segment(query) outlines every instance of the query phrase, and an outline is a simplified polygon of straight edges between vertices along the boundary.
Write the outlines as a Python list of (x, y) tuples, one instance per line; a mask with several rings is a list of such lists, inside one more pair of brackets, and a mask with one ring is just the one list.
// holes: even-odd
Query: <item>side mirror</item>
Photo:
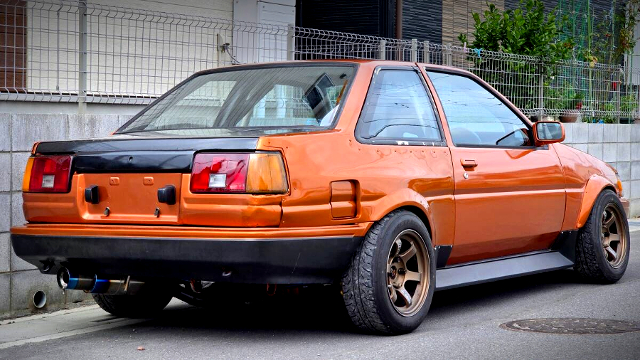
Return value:
[(533, 130), (534, 140), (536, 146), (542, 146), (548, 144), (562, 142), (565, 138), (565, 131), (563, 126), (560, 122), (550, 121), (540, 121), (535, 123), (534, 122)]

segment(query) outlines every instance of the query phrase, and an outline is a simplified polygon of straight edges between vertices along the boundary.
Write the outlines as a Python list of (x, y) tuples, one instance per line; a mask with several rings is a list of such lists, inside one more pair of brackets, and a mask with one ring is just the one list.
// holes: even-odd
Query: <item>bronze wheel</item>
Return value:
[(401, 334), (409, 332), (418, 327), (426, 317), (432, 300), (436, 281), (436, 271), (434, 250), (428, 230), (422, 220), (413, 213), (405, 210), (396, 210), (387, 215), (371, 227), (342, 279), (342, 294), (347, 312), (354, 325), (363, 330), (369, 332), (388, 334)]
[(574, 269), (585, 279), (592, 282), (609, 284), (618, 281), (624, 274), (629, 261), (630, 240), (628, 224), (622, 204), (617, 194), (613, 190), (605, 189), (600, 194), (593, 205), (591, 212), (584, 226), (580, 229), (576, 243), (576, 247)]
[(622, 222), (623, 216), (620, 212), (619, 209), (612, 204), (608, 204), (603, 211), (601, 221), (601, 240), (603, 251), (605, 258), (613, 268), (619, 268), (624, 261), (626, 256), (626, 249), (628, 241)]
[(407, 229), (398, 234), (393, 242), (387, 258), (387, 285), (389, 296), (395, 310), (402, 316), (412, 316), (422, 308), (428, 292), (430, 275), (429, 257), (422, 238), (415, 230)]

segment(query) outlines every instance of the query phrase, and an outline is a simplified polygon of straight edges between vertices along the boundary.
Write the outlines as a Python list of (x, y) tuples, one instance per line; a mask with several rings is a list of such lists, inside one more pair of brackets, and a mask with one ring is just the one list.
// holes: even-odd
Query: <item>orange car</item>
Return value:
[(511, 103), (477, 76), (458, 69), (416, 63), (371, 61), (316, 61), (237, 66), (199, 72), (175, 87), (106, 139), (36, 143), (28, 162), (23, 185), (25, 225), (11, 228), (14, 252), (46, 274), (55, 274), (62, 289), (90, 291), (102, 309), (119, 316), (142, 316), (163, 309), (173, 296), (193, 303), (225, 295), (218, 290), (227, 283), (291, 286), (303, 284), (340, 284), (345, 305), (354, 324), (367, 331), (394, 334), (413, 331), (425, 318), (435, 290), (571, 267), (592, 282), (611, 283), (621, 279), (629, 260), (629, 233), (622, 187), (615, 170), (600, 160), (561, 144), (565, 134), (560, 122), (531, 122)]

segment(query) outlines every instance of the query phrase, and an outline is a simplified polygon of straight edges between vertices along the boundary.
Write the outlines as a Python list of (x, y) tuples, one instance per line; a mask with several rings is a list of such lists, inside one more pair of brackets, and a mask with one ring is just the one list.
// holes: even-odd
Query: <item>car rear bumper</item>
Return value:
[[(180, 236), (160, 236), (156, 229), (133, 226), (124, 227), (130, 235), (113, 233), (123, 233), (123, 227), (103, 226), (44, 225), (32, 224), (12, 229), (11, 239), (16, 255), (36, 266), (44, 273), (55, 274), (62, 265), (77, 273), (107, 276), (130, 276), (140, 278), (165, 278), (181, 280), (197, 279), (202, 280), (247, 283), (298, 284), (331, 283), (340, 277), (360, 243), (367, 226), (359, 225), (327, 228), (301, 229), (248, 229), (244, 231), (233, 229), (208, 229), (208, 236), (193, 236), (206, 229), (185, 228)], [(177, 229), (164, 230), (172, 234)], [(94, 233), (100, 229), (104, 231), (100, 234)], [(43, 234), (47, 228), (52, 231)]]

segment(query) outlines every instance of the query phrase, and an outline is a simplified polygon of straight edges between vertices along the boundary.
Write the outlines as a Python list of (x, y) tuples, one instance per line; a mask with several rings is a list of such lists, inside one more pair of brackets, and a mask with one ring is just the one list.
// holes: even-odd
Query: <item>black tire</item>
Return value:
[(172, 295), (168, 293), (159, 291), (146, 291), (131, 295), (117, 295), (91, 294), (96, 303), (104, 310), (115, 316), (131, 318), (145, 318), (152, 317), (162, 311), (172, 299)]
[[(432, 244), (427, 228), (417, 216), (409, 211), (399, 210), (389, 214), (372, 226), (353, 258), (349, 267), (342, 279), (343, 300), (348, 314), (353, 324), (358, 328), (366, 332), (384, 334), (401, 334), (411, 332), (421, 324), (427, 315), (433, 296), (435, 285), (436, 266)], [(387, 262), (396, 237), (407, 230), (417, 233), (422, 239), (428, 259), (428, 264), (422, 265), (429, 268), (428, 288), (422, 290), (422, 306), (409, 315), (402, 315), (392, 302), (388, 285)], [(416, 302), (416, 307), (421, 306)]]
[[(585, 225), (580, 229), (576, 245), (576, 258), (574, 269), (586, 280), (590, 282), (607, 284), (617, 282), (624, 274), (628, 264), (630, 243), (629, 228), (624, 209), (618, 197), (613, 191), (606, 189), (599, 196), (595, 202)], [(619, 217), (621, 217), (620, 224), (621, 229), (616, 229), (618, 235), (626, 240), (625, 246), (621, 249), (620, 254), (623, 258), (618, 261), (618, 264), (612, 264), (605, 253), (602, 242), (603, 232), (603, 216), (605, 209), (617, 211)]]

